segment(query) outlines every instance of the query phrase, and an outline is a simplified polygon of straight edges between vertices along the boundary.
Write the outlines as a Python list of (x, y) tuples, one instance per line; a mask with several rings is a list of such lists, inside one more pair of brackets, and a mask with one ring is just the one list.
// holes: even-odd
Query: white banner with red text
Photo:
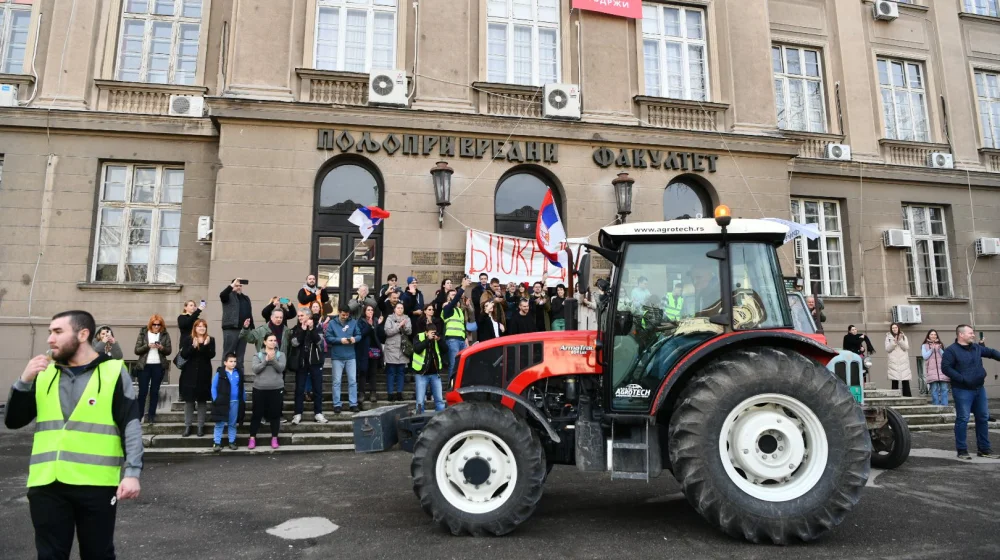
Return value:
[[(548, 274), (547, 285), (552, 288), (559, 284), (568, 285), (567, 270), (552, 265), (542, 252), (535, 239), (522, 238), (469, 229), (467, 233), (466, 254), (464, 271), (475, 283), (483, 272), (491, 278), (497, 277), (503, 284), (510, 282), (520, 283), (524, 282), (533, 283), (542, 279), (543, 272)], [(568, 244), (573, 253), (574, 259), (578, 264), (583, 239), (570, 239)]]

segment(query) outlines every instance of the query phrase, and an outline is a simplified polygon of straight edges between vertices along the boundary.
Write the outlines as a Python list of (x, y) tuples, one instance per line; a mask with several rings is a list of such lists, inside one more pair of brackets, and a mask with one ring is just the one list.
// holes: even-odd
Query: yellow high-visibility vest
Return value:
[(445, 319), (445, 337), (456, 337), (464, 340), (466, 336), (466, 324), (463, 310), (456, 305), (451, 316)]
[[(422, 352), (418, 353), (414, 352), (411, 366), (414, 372), (421, 372), (424, 367), (426, 359), (426, 349)], [(443, 363), (438, 341), (432, 341), (431, 344), (433, 346), (437, 359), (438, 366), (441, 367)], [(424, 341), (426, 337), (426, 333), (420, 333), (418, 336), (418, 341)]]
[(681, 317), (684, 300), (683, 296), (675, 298), (673, 293), (668, 293), (664, 299), (665, 315), (672, 321), (676, 321)]
[(120, 360), (109, 360), (100, 364), (93, 373), (78, 403), (68, 420), (64, 420), (60, 402), (59, 379), (62, 371), (53, 363), (35, 379), (35, 391), (37, 415), (27, 486), (31, 487), (47, 485), (56, 481), (71, 485), (100, 486), (118, 486), (124, 454), (122, 446), (121, 434), (113, 416), (113, 396), (120, 379), (124, 362)]

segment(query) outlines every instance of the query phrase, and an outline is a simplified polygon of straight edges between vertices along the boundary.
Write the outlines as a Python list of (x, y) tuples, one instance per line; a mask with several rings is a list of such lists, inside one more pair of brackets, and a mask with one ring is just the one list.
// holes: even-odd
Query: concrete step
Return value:
[[(415, 404), (415, 396), (413, 392), (403, 392), (404, 400), (399, 403)], [(329, 394), (324, 396), (323, 403), (324, 414), (333, 407), (332, 400)], [(184, 407), (184, 403), (172, 403), (171, 407), (169, 412), (181, 413), (183, 415)], [(282, 410), (289, 412), (294, 411), (294, 400), (284, 400)], [(376, 404), (378, 406), (384, 406), (390, 404), (385, 398), (383, 393)], [(304, 401), (304, 411), (311, 412), (313, 402)], [(253, 409), (253, 402), (248, 393), (246, 408), (248, 411)], [(343, 408), (348, 408), (347, 393), (344, 393), (341, 400)], [(371, 402), (358, 403), (360, 408), (362, 404), (364, 409), (373, 408), (372, 403)], [(158, 412), (156, 417), (158, 421), (166, 421), (165, 417), (161, 416), (166, 413)]]
[[(282, 424), (281, 431), (291, 433), (350, 433), (353, 429), (351, 420), (334, 420), (335, 416), (331, 414), (332, 418), (328, 418), (329, 422), (325, 424), (313, 422), (313, 414), (303, 414), (303, 420), (299, 425), (287, 424)], [(143, 426), (143, 435), (182, 435), (185, 427), (183, 422), (158, 422), (156, 424)], [(215, 422), (205, 422), (205, 434), (211, 434), (215, 426)], [(197, 427), (195, 424), (192, 428), (196, 432)], [(193, 435), (189, 437), (197, 437)]]
[[(279, 432), (279, 446), (314, 445), (353, 445), (353, 433), (299, 433)], [(210, 433), (202, 437), (193, 436), (185, 438), (179, 435), (168, 434), (166, 435), (143, 435), (144, 446), (148, 448), (166, 447), (171, 448), (212, 447), (213, 437)], [(264, 425), (258, 434), (257, 440), (258, 446), (266, 446), (270, 450), (270, 434)], [(243, 433), (238, 433), (236, 442), (239, 447), (246, 447), (250, 438), (245, 427)], [(223, 441), (228, 443), (227, 437), (224, 433)]]
[[(243, 446), (234, 451), (224, 446), (220, 454), (249, 455), (254, 454), (279, 454), (313, 452), (354, 452), (354, 444), (330, 444), (308, 445), (296, 445), (282, 446), (276, 450), (270, 448), (269, 440), (267, 445), (259, 447), (252, 451)], [(181, 447), (177, 448), (163, 447), (147, 447), (144, 451), (144, 455), (215, 455), (210, 438), (205, 442), (205, 446), (197, 447)]]
[[(323, 402), (324, 415), (330, 422), (343, 420), (350, 421), (353, 417), (353, 413), (349, 412), (346, 400), (340, 415), (334, 415), (332, 403), (328, 399)], [(165, 411), (157, 413), (155, 426), (161, 423), (170, 424), (184, 424), (184, 413), (180, 411)], [(412, 408), (416, 405), (414, 400), (389, 403), (381, 399), (376, 404), (366, 402), (358, 408), (364, 410), (398, 404), (407, 404)], [(312, 418), (312, 403), (305, 403), (303, 419), (310, 422)], [(294, 411), (294, 407), (283, 407), (282, 415), (286, 420), (290, 420)], [(249, 425), (252, 403), (248, 403), (247, 412), (244, 425)], [(143, 425), (144, 431), (149, 425)]]
[(929, 400), (922, 397), (881, 397), (869, 398), (865, 397), (865, 405), (876, 406), (888, 406), (892, 407), (905, 406), (919, 406), (929, 404)]
[(892, 408), (904, 416), (904, 418), (911, 415), (932, 414), (944, 414), (953, 413), (954, 409), (950, 407), (930, 405), (908, 405), (904, 406), (893, 406)]
[(864, 393), (866, 400), (870, 398), (895, 398), (902, 397), (901, 390), (881, 389), (876, 389), (872, 390), (866, 389)]
[[(954, 421), (947, 423), (925, 424), (910, 426), (910, 432), (916, 432), (938, 431), (947, 432), (954, 432)], [(995, 430), (1000, 429), (1000, 422), (989, 422), (988, 425), (991, 430)], [(974, 419), (970, 419), (967, 430), (972, 431), (975, 429), (975, 424)]]
[(950, 422), (953, 424), (955, 419), (955, 413), (924, 414), (908, 415), (903, 418), (907, 422), (908, 426), (914, 426), (932, 424), (942, 424)]

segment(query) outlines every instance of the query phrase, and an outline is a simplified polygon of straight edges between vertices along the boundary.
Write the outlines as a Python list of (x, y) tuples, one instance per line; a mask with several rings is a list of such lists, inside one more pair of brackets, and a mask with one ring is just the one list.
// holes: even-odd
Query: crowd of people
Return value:
[[(155, 423), (160, 385), (172, 366), (179, 368), (179, 399), (184, 402), (184, 437), (205, 435), (205, 423), (210, 414), (215, 426), (213, 449), (222, 450), (224, 430), (229, 430), (228, 447), (235, 449), (235, 426), (244, 422), (247, 383), (252, 396), (249, 449), (255, 448), (261, 423), (268, 421), (271, 448), (279, 448), (278, 433), (282, 422), (301, 424), (307, 401), (312, 403), (313, 421), (325, 424), (324, 401), (330, 403), (334, 414), (359, 411), (365, 400), (374, 404), (381, 398), (390, 403), (402, 401), (406, 376), (414, 383), (417, 414), (423, 412), (429, 396), (437, 411), (445, 409), (443, 375), (450, 382), (456, 375), (458, 353), (470, 345), (509, 335), (565, 329), (566, 287), (560, 284), (549, 295), (542, 280), (532, 285), (501, 282), (482, 274), (475, 285), (469, 277), (456, 284), (448, 278), (426, 299), (415, 276), (401, 286), (395, 273), (373, 294), (368, 286), (360, 285), (355, 296), (332, 310), (328, 291), (318, 285), (316, 276), (310, 274), (294, 299), (273, 297), (259, 314), (264, 324), (256, 325), (253, 304), (243, 288), (248, 284), (238, 277), (221, 291), (223, 341), (219, 346), (209, 333), (209, 324), (201, 317), (207, 302), (187, 301), (176, 322), (179, 338), (176, 352), (163, 317), (154, 314), (135, 340), (141, 421)], [(110, 327), (101, 326), (93, 340), (94, 351), (121, 360), (123, 352)], [(290, 421), (282, 418), (286, 378), (294, 381), (294, 410)], [(327, 359), (331, 362), (332, 388), (324, 394), (322, 369)], [(384, 373), (387, 393), (378, 396), (376, 379)], [(242, 363), (249, 344), (254, 349), (249, 370)], [(595, 304), (581, 296), (582, 309), (593, 311)], [(217, 368), (212, 365), (218, 353), (225, 357)], [(346, 404), (342, 389), (347, 376)]]

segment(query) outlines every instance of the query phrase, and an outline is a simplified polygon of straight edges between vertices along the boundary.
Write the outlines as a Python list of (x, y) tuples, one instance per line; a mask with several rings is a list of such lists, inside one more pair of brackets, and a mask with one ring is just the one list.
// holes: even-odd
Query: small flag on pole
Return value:
[(548, 190), (542, 202), (537, 222), (536, 233), (536, 240), (540, 247), (541, 252), (549, 259), (550, 263), (559, 268), (565, 268), (565, 259), (560, 258), (559, 253), (563, 251), (567, 236), (552, 195), (551, 190)]
[(376, 206), (371, 206), (367, 207), (359, 206), (349, 218), (349, 222), (358, 226), (363, 240), (367, 240), (369, 236), (373, 233), (375, 227), (379, 225), (382, 221), (390, 216), (390, 213)]

